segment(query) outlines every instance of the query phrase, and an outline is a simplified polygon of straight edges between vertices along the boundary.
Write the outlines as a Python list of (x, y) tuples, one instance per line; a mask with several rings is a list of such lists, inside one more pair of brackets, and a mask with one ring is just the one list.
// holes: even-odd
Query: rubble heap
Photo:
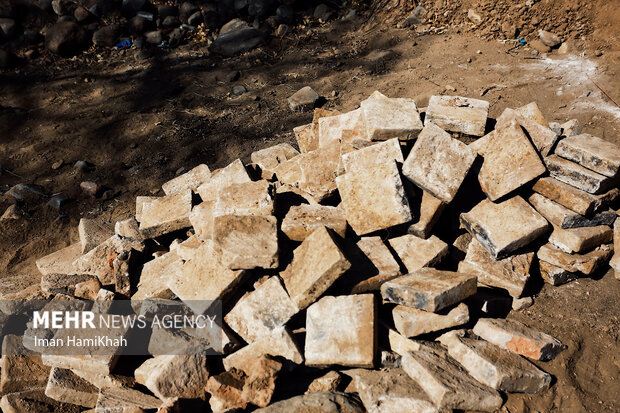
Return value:
[[(23, 405), (77, 412), (78, 406), (106, 411), (125, 408), (173, 410), (183, 398), (200, 400), (216, 412), (257, 407), (262, 412), (324, 411), (371, 412), (471, 410), (494, 411), (502, 406), (501, 392), (538, 392), (550, 387), (552, 377), (528, 360), (550, 361), (566, 348), (558, 339), (505, 316), (511, 309), (525, 306), (540, 280), (555, 286), (605, 270), (607, 263), (620, 272), (612, 241), (620, 240), (620, 228), (613, 205), (619, 194), (620, 147), (585, 133), (574, 119), (562, 125), (548, 123), (535, 103), (505, 111), (489, 131), (488, 102), (459, 96), (432, 96), (426, 109), (418, 109), (412, 99), (387, 97), (376, 91), (355, 110), (345, 113), (316, 109), (312, 123), (295, 128), (299, 151), (286, 143), (253, 152), (249, 166), (238, 160), (215, 172), (202, 164), (162, 185), (165, 197), (138, 196), (135, 217), (111, 225), (83, 218), (79, 225), (80, 242), (38, 260), (45, 294), (96, 300), (165, 298), (184, 302), (198, 315), (206, 310), (194, 300), (223, 300), (225, 357), (213, 360), (201, 355), (173, 355), (149, 357), (130, 376), (117, 373), (118, 355), (96, 360), (29, 355), (18, 359), (6, 356), (5, 347), (23, 345), (14, 335), (4, 337), (1, 386), (3, 411), (18, 411)], [(163, 335), (150, 340), (174, 340)]]

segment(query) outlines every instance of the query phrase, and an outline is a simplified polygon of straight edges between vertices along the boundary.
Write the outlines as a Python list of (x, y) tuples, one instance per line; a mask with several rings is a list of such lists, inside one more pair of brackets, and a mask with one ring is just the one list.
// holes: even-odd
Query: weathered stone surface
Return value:
[(160, 198), (161, 197), (149, 196), (137, 196), (136, 199), (136, 208), (135, 217), (138, 222), (140, 222), (142, 217), (142, 211), (145, 204), (149, 202), (154, 201)]
[(79, 413), (82, 409), (75, 405), (58, 402), (46, 396), (42, 387), (11, 393), (4, 395), (0, 401), (0, 408), (3, 413), (45, 413), (50, 412)]
[(43, 386), (47, 383), (50, 368), (42, 364), (41, 355), (34, 352), (24, 347), (21, 336), (10, 334), (4, 336), (2, 343), (2, 356), (0, 360), (1, 365), (0, 372), (0, 393), (5, 394), (24, 390), (30, 387)]
[(242, 396), (243, 388), (247, 379), (247, 375), (243, 372), (233, 368), (232, 370), (224, 372), (216, 376), (210, 377), (206, 386), (206, 391), (211, 395), (209, 402), (212, 411), (217, 413), (222, 412), (234, 411), (237, 409), (245, 409), (247, 403)]
[[(167, 328), (155, 326), (149, 339), (148, 350), (149, 354), (158, 356), (163, 355), (206, 354), (212, 354), (215, 352), (225, 353), (230, 347), (237, 348), (237, 342), (232, 340), (224, 328), (217, 328), (199, 329), (185, 328), (172, 330)], [(148, 315), (153, 313), (158, 309), (148, 305), (144, 302), (140, 308), (141, 313)]]
[(249, 368), (254, 360), (263, 355), (270, 355), (276, 357), (280, 356), (297, 364), (303, 363), (304, 359), (290, 331), (285, 327), (277, 327), (272, 333), (257, 340), (229, 355), (223, 359), (223, 364), (226, 370), (230, 370), (234, 368), (250, 373)]
[(280, 401), (269, 406), (255, 411), (257, 413), (357, 413), (364, 413), (365, 410), (362, 404), (358, 399), (351, 395), (346, 393), (330, 392), (318, 392), (298, 396), (288, 399)]
[(582, 126), (580, 122), (576, 119), (572, 119), (560, 125), (562, 129), (562, 132), (565, 137), (570, 137), (578, 135), (580, 135), (582, 131)]
[(561, 157), (577, 163), (586, 168), (608, 177), (616, 177), (620, 168), (620, 146), (589, 134), (580, 134), (580, 135), (564, 138), (558, 145), (555, 153)]
[(615, 182), (615, 180), (590, 170), (578, 164), (562, 158), (556, 155), (552, 155), (544, 159), (545, 163), (552, 177), (560, 181), (591, 194), (600, 194), (610, 189)]
[(433, 312), (439, 311), (463, 300), (476, 292), (476, 276), (447, 271), (442, 271), (430, 268), (424, 268), (382, 284), (381, 291), (383, 299), (401, 305)]
[(181, 275), (183, 262), (176, 251), (172, 251), (145, 263), (142, 270), (136, 292), (132, 297), (133, 300), (142, 300), (158, 298), (165, 299), (171, 298), (173, 294), (168, 285), (168, 280)]
[(453, 359), (447, 353), (442, 347), (438, 346), (432, 349), (428, 348), (422, 348), (418, 351), (405, 354), (402, 358), (402, 368), (412, 379), (416, 381), (439, 409), (451, 409), (485, 411), (496, 411), (502, 404), (502, 398), (495, 390), (480, 383), (473, 378)]
[(74, 296), (80, 298), (88, 300), (94, 300), (96, 299), (101, 288), (101, 284), (97, 278), (94, 278), (75, 284)]
[(559, 138), (559, 135), (545, 125), (540, 124), (540, 123), (520, 114), (518, 110), (507, 108), (497, 119), (497, 125), (499, 126), (508, 124), (514, 120), (527, 132), (533, 144), (541, 155), (546, 156), (552, 151)]
[(609, 244), (601, 245), (592, 251), (585, 254), (570, 254), (565, 252), (551, 244), (546, 244), (541, 247), (537, 253), (538, 258), (551, 264), (570, 272), (578, 272), (585, 275), (591, 275), (609, 260), (613, 252), (613, 247)]
[(284, 325), (290, 318), (298, 312), (297, 307), (284, 289), (278, 277), (271, 277), (253, 291), (243, 296), (231, 311), (224, 318), (227, 324), (248, 343), (255, 341), (262, 337), (270, 334), (274, 329)]
[(261, 169), (263, 178), (268, 180), (272, 178), (278, 165), (283, 162), (297, 156), (300, 152), (287, 143), (282, 143), (251, 153), (251, 159), (252, 163), (257, 164)]
[(303, 125), (293, 128), (294, 135), (295, 135), (298, 146), (301, 153), (305, 153), (318, 148), (318, 136), (314, 134), (313, 128), (313, 124), (311, 123), (309, 124)]
[(50, 274), (72, 274), (76, 271), (73, 268), (73, 262), (82, 255), (82, 248), (80, 243), (76, 243), (36, 260), (36, 266), (43, 275)]
[(519, 195), (498, 203), (494, 203), (488, 200), (483, 200), (470, 211), (460, 215), (460, 221), (465, 227), (495, 259), (500, 259), (510, 255), (518, 249), (525, 246), (547, 232), (549, 226), (546, 220), (524, 200)]
[(536, 102), (532, 102), (528, 104), (520, 107), (515, 110), (519, 115), (527, 119), (535, 122), (543, 126), (548, 126), (548, 123), (542, 112), (540, 110)]
[(448, 353), (464, 367), (470, 375), (480, 382), (497, 390), (513, 392), (535, 393), (549, 386), (551, 381), (551, 376), (538, 368), (523, 358), (486, 341), (464, 337), (464, 331), (451, 331), (439, 337), (438, 341), (448, 348)]
[(620, 191), (618, 188), (614, 188), (603, 194), (599, 195), (593, 195), (550, 177), (545, 177), (538, 180), (533, 186), (533, 190), (551, 200), (582, 215), (588, 216), (595, 212), (600, 210), (619, 197)]
[(547, 171), (536, 151), (515, 120), (512, 120), (494, 130), (485, 144), (481, 144), (477, 151), (485, 158), (478, 177), (479, 183), (490, 200), (494, 201), (521, 187)]
[(369, 98), (361, 102), (360, 108), (368, 137), (373, 140), (384, 140), (392, 138), (407, 139), (414, 139), (422, 129), (423, 125), (414, 100), (407, 98), (389, 98), (377, 91), (375, 91)]
[(357, 369), (346, 372), (353, 377), (354, 385), (367, 411), (371, 413), (412, 412), (423, 413), (434, 413), (439, 411), (422, 388), (401, 369), (390, 369), (379, 371)]
[(348, 222), (352, 229), (359, 235), (364, 235), (382, 229), (405, 223), (411, 220), (412, 216), (399, 172), (395, 162), (391, 161), (369, 170), (360, 170), (347, 173), (337, 178), (336, 180)]
[(163, 402), (155, 397), (146, 394), (134, 389), (119, 387), (109, 387), (105, 388), (101, 388), (99, 394), (95, 411), (98, 412), (116, 412), (122, 409), (121, 411), (131, 411), (138, 412), (138, 409), (157, 409), (162, 406)]
[(359, 123), (363, 122), (361, 109), (357, 109), (343, 114), (337, 114), (333, 116), (326, 116), (318, 119), (318, 127), (317, 131), (318, 135), (319, 148), (324, 147), (336, 142), (336, 143), (340, 141), (342, 134), (344, 130), (354, 130)]
[(396, 137), (358, 150), (346, 153), (342, 157), (343, 164), (346, 172), (361, 170), (369, 170), (378, 165), (384, 164), (392, 160), (402, 163), (404, 160), (399, 141)]
[(427, 239), (422, 239), (413, 235), (407, 234), (396, 238), (392, 238), (388, 242), (397, 254), (406, 268), (407, 272), (411, 273), (424, 267), (429, 267), (437, 264), (449, 253), (448, 245), (434, 235)]
[(170, 251), (176, 251), (179, 257), (185, 261), (191, 260), (195, 254), (198, 248), (204, 244), (196, 235), (192, 235), (184, 241), (179, 243), (173, 247), (173, 244), (170, 245)]
[(213, 209), (213, 217), (224, 215), (260, 215), (265, 216), (272, 215), (274, 210), (274, 205), (271, 184), (265, 180), (260, 180), (236, 184), (232, 184), (220, 189), (217, 193)]
[(104, 222), (100, 219), (89, 219), (81, 218), (78, 227), (78, 231), (80, 238), (80, 243), (82, 247), (82, 253), (86, 253), (105, 241), (109, 238), (114, 235), (114, 230), (111, 224)]
[(94, 373), (90, 371), (79, 370), (73, 369), (72, 372), (77, 376), (92, 384), (99, 389), (109, 387), (133, 387), (135, 384), (135, 379), (130, 376), (126, 376), (115, 374), (104, 374)]
[(95, 407), (97, 402), (99, 389), (87, 381), (78, 376), (70, 370), (57, 368), (52, 368), (49, 374), (49, 379), (45, 391), (45, 395), (60, 402), (73, 404), (89, 408)]
[(190, 223), (194, 229), (195, 233), (201, 240), (206, 241), (212, 240), (213, 236), (213, 217), (214, 201), (210, 201), (208, 202), (203, 202), (193, 208), (189, 216)]
[(441, 128), (433, 123), (429, 123), (423, 129), (403, 165), (403, 174), (418, 186), (442, 201), (448, 203), (453, 199), (470, 169), (477, 155), (474, 151), (465, 144), (453, 138)]
[(319, 95), (310, 86), (306, 86), (296, 92), (288, 98), (289, 108), (294, 111), (308, 109), (312, 109), (319, 98)]
[(478, 321), (473, 329), (474, 333), (485, 340), (502, 348), (524, 356), (530, 358), (543, 361), (552, 360), (558, 354), (566, 348), (559, 340), (547, 334), (535, 330), (515, 320), (495, 319), (483, 318)]
[(211, 172), (207, 165), (203, 164), (200, 164), (189, 171), (174, 178), (162, 185), (162, 189), (166, 195), (169, 195), (180, 192), (185, 192), (189, 190), (197, 192), (198, 187), (211, 179)]
[(163, 400), (176, 397), (190, 399), (203, 397), (205, 392), (204, 388), (209, 378), (209, 373), (206, 356), (196, 354), (186, 355), (182, 354), (180, 355), (165, 355), (157, 356), (146, 361), (139, 367), (135, 371), (135, 375), (136, 381), (149, 389), (154, 395)]
[(424, 124), (434, 123), (446, 131), (459, 132), (470, 135), (479, 136), (483, 136), (485, 131), (489, 107), (489, 103), (485, 101), (476, 99), (454, 96), (431, 96), (427, 109)]
[(414, 223), (408, 227), (408, 233), (424, 239), (428, 238), (435, 224), (438, 220), (441, 214), (447, 205), (439, 199), (435, 197), (427, 191), (422, 191), (422, 194), (420, 202), (419, 212), (417, 216), (417, 221), (414, 217)]
[(41, 287), (42, 291), (56, 294), (60, 293), (64, 294), (73, 295), (75, 291), (76, 284), (96, 278), (95, 276), (86, 274), (47, 274), (41, 277)]
[(139, 229), (139, 223), (134, 217), (121, 221), (117, 221), (114, 228), (114, 232), (115, 234), (125, 238), (138, 239), (138, 240), (142, 239)]
[(308, 387), (308, 389), (305, 393), (327, 392), (332, 391), (338, 391), (343, 383), (343, 376), (338, 371), (332, 370), (327, 373), (313, 380)]
[(390, 344), (390, 349), (397, 354), (402, 356), (411, 351), (417, 351), (421, 348), (420, 341), (411, 340), (394, 330), (390, 329), (388, 331), (388, 340)]
[(615, 270), (616, 274), (616, 278), (618, 278), (617, 274), (620, 273), (620, 220), (617, 219), (614, 223), (613, 230), (613, 238), (614, 254), (610, 262), (610, 266)]
[(250, 182), (251, 180), (242, 162), (238, 159), (227, 166), (212, 173), (211, 179), (198, 187), (197, 190), (203, 202), (215, 201), (219, 190), (229, 185), (241, 183)]
[(308, 308), (306, 318), (306, 332), (305, 351), (306, 365), (314, 366), (335, 365), (362, 367), (373, 367), (376, 361), (377, 339), (377, 327), (376, 302), (373, 294), (364, 294), (336, 297), (326, 296)]
[(242, 398), (247, 402), (255, 406), (261, 407), (265, 407), (270, 404), (271, 400), (276, 388), (276, 381), (280, 372), (284, 365), (270, 356), (264, 355), (255, 360), (249, 368), (250, 372), (245, 382), (242, 392)]
[(341, 150), (339, 142), (334, 142), (330, 144), (322, 146), (318, 149), (301, 155), (292, 159), (297, 161), (300, 173), (299, 178), (298, 185), (300, 189), (312, 195), (318, 203), (334, 193), (337, 187), (336, 182), (336, 178), (341, 172)]
[(420, 335), (453, 327), (465, 324), (469, 321), (469, 311), (467, 306), (463, 302), (444, 315), (437, 314), (413, 308), (398, 305), (392, 311), (393, 320), (396, 330), (405, 337), (415, 337)]
[(575, 272), (571, 272), (559, 267), (541, 260), (539, 262), (540, 272), (542, 277), (544, 281), (554, 286), (556, 286), (564, 284), (579, 278), (579, 273)]
[(187, 190), (145, 202), (143, 205), (140, 217), (140, 231), (144, 238), (152, 238), (178, 230), (189, 227), (190, 225), (189, 217), (192, 207), (192, 192)]
[(608, 225), (601, 225), (600, 226), (576, 228), (570, 229), (564, 229), (554, 226), (553, 232), (549, 238), (549, 242), (567, 253), (580, 253), (592, 249), (601, 244), (611, 242), (613, 237), (613, 231)]
[(369, 259), (377, 269), (379, 275), (393, 276), (394, 277), (400, 275), (400, 269), (398, 264), (391, 252), (379, 236), (374, 236), (372, 237), (362, 237), (357, 243), (357, 245), (360, 249)]
[(338, 246), (334, 241), (332, 234), (324, 227), (319, 227), (294, 250), (294, 257), (291, 263), (280, 275), (293, 302), (302, 310), (312, 303), (332, 285), (334, 281), (349, 269), (351, 265)]
[(615, 221), (617, 214), (613, 210), (604, 211), (590, 217), (586, 217), (571, 210), (537, 193), (533, 193), (528, 199), (537, 211), (553, 224), (563, 229), (589, 227), (603, 225), (610, 225)]
[(495, 260), (490, 254), (476, 239), (472, 239), (467, 250), (465, 259), (460, 263), (458, 268), (460, 272), (477, 275), (479, 283), (490, 286), (505, 289), (512, 297), (520, 297), (530, 276), (530, 269), (534, 256), (533, 252), (514, 255), (500, 260)]
[(296, 241), (302, 241), (308, 237), (313, 231), (319, 227), (324, 226), (332, 230), (342, 237), (345, 236), (347, 225), (346, 217), (342, 208), (329, 206), (303, 204), (298, 206), (292, 206), (282, 221), (281, 226), (281, 230), (290, 239)]
[(245, 271), (232, 271), (221, 263), (221, 256), (215, 252), (211, 244), (207, 243), (197, 249), (195, 257), (184, 263), (180, 272), (169, 278), (166, 284), (171, 291), (191, 308), (197, 314), (203, 314), (207, 309), (205, 301), (220, 300), (225, 300), (243, 278)]

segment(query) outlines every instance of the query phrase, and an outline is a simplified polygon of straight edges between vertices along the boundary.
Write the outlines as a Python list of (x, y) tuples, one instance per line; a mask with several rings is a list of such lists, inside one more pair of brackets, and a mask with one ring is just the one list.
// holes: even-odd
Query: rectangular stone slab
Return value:
[(430, 268), (424, 268), (405, 276), (399, 277), (385, 283), (381, 287), (381, 293), (384, 300), (398, 304), (427, 311), (436, 312), (457, 303), (474, 294), (477, 289), (476, 285), (477, 280), (475, 275), (446, 271), (442, 271)]
[(404, 160), (399, 141), (396, 137), (358, 150), (346, 153), (342, 157), (343, 164), (346, 172), (350, 172), (356, 170), (369, 170), (377, 165), (389, 162), (391, 160), (402, 163)]
[(81, 218), (78, 227), (78, 231), (80, 238), (80, 243), (82, 247), (82, 253), (86, 253), (105, 241), (113, 235), (115, 234), (112, 223), (105, 222), (101, 219), (93, 219)]
[(196, 189), (204, 203), (205, 202), (215, 201), (218, 191), (223, 188), (232, 184), (250, 182), (251, 180), (242, 162), (238, 159), (237, 159), (225, 167), (212, 172), (211, 180), (205, 182)]
[(470, 211), (460, 215), (460, 221), (465, 227), (496, 260), (508, 256), (520, 248), (527, 245), (548, 231), (548, 222), (524, 200), (519, 195), (498, 203), (494, 203), (486, 199), (481, 202)]
[(502, 404), (502, 399), (497, 391), (482, 384), (473, 378), (440, 346), (434, 349), (423, 349), (403, 355), (401, 363), (404, 371), (414, 380), (418, 383), (439, 409), (449, 409), (470, 410), (492, 412), (497, 410)]
[(562, 140), (558, 145), (555, 152), (559, 156), (577, 163), (604, 176), (613, 177), (617, 175), (620, 168), (620, 146), (589, 134), (580, 134), (580, 135), (569, 137)]
[(343, 114), (338, 114), (331, 116), (318, 118), (318, 148), (327, 146), (335, 142), (339, 142), (341, 138), (343, 130), (353, 130), (362, 118), (362, 113), (360, 108)]
[(463, 143), (453, 138), (441, 128), (433, 123), (429, 123), (423, 129), (403, 165), (403, 175), (420, 187), (442, 201), (448, 203), (454, 198), (477, 156), (476, 152)]
[(472, 239), (468, 247), (465, 259), (459, 263), (459, 271), (464, 273), (473, 274), (478, 277), (478, 282), (482, 284), (507, 290), (512, 297), (520, 297), (530, 276), (530, 269), (534, 256), (533, 252), (514, 255), (500, 260), (495, 260), (490, 254), (476, 239)]
[(98, 397), (99, 389), (87, 381), (78, 376), (70, 370), (55, 367), (51, 369), (48, 382), (46, 387), (45, 394), (49, 397), (60, 402), (74, 404), (88, 408), (92, 408), (96, 405)]
[(147, 201), (143, 205), (140, 220), (140, 232), (144, 238), (152, 238), (185, 228), (190, 226), (189, 216), (192, 206), (192, 192), (188, 190)]
[[(299, 188), (313, 196), (318, 203), (334, 193), (336, 189), (336, 177), (342, 173), (341, 160), (341, 147), (339, 141), (335, 141), (327, 145), (322, 146), (318, 149), (298, 156), (292, 159), (292, 161), (297, 160), (300, 172), (298, 184)], [(286, 166), (286, 163), (281, 164)]]
[(169, 279), (178, 275), (182, 272), (183, 263), (176, 251), (172, 251), (145, 263), (141, 272), (137, 290), (132, 297), (133, 300), (144, 300), (152, 298), (157, 298), (166, 299), (171, 298), (173, 294), (167, 284)]
[(346, 216), (342, 208), (330, 206), (302, 204), (298, 206), (292, 206), (282, 221), (281, 226), (282, 232), (290, 239), (296, 241), (302, 241), (306, 238), (318, 227), (323, 226), (331, 229), (343, 238), (345, 236), (347, 225)]
[(604, 211), (590, 217), (586, 217), (571, 210), (537, 193), (533, 193), (528, 200), (534, 207), (541, 214), (549, 221), (553, 224), (563, 229), (589, 227), (603, 225), (612, 225), (618, 215), (613, 210)]
[(428, 333), (442, 330), (465, 324), (469, 321), (469, 311), (466, 304), (461, 303), (446, 314), (437, 314), (409, 307), (397, 305), (392, 311), (392, 316), (396, 330), (405, 337), (414, 337)]
[(556, 155), (552, 155), (544, 159), (551, 176), (558, 180), (591, 194), (600, 194), (610, 189), (616, 182), (616, 180), (597, 173), (571, 161), (562, 158)]
[(271, 179), (278, 165), (283, 162), (297, 156), (300, 152), (287, 143), (281, 143), (270, 147), (256, 151), (251, 154), (251, 159), (252, 163), (256, 164), (261, 168), (263, 179)]
[(174, 193), (190, 190), (196, 192), (199, 186), (211, 179), (211, 172), (207, 165), (203, 164), (200, 164), (189, 171), (170, 180), (162, 185), (162, 189), (166, 195), (170, 195)]
[(374, 367), (377, 347), (377, 327), (376, 302), (373, 294), (362, 294), (336, 297), (328, 296), (324, 297), (309, 307), (306, 316), (306, 336), (304, 353), (306, 361), (306, 365), (313, 366), (338, 365), (356, 367)]
[(613, 252), (612, 246), (608, 244), (602, 245), (592, 251), (585, 254), (569, 254), (563, 251), (551, 244), (546, 244), (541, 247), (537, 253), (538, 258), (563, 269), (570, 272), (578, 272), (588, 276), (593, 273), (609, 260)]
[(528, 104), (520, 107), (515, 110), (518, 114), (529, 120), (533, 121), (543, 126), (548, 126), (548, 123), (544, 115), (539, 108), (536, 102), (532, 102)]
[(464, 367), (470, 375), (480, 382), (497, 390), (513, 392), (535, 393), (548, 387), (551, 382), (551, 375), (539, 369), (535, 365), (523, 358), (486, 341), (464, 337), (463, 331), (451, 331), (439, 337), (438, 341), (448, 348), (448, 353)]
[(455, 132), (459, 132), (470, 135), (479, 136), (483, 136), (485, 131), (489, 107), (488, 101), (456, 96), (431, 96), (427, 108), (424, 124), (434, 123), (445, 130)]
[(554, 229), (548, 241), (566, 253), (580, 253), (594, 248), (601, 244), (611, 242), (613, 237), (613, 231), (609, 226), (605, 225), (599, 226), (568, 229), (564, 229), (554, 226)]
[(531, 328), (517, 321), (504, 319), (499, 319), (481, 318), (472, 329), (475, 334), (485, 340), (502, 348), (532, 359), (544, 361), (552, 360), (562, 351), (567, 348), (560, 341), (549, 335)]
[(312, 123), (304, 125), (298, 126), (293, 128), (293, 130), (300, 152), (304, 153), (314, 149), (318, 148), (318, 136), (314, 135), (313, 131), (313, 127)]
[(228, 215), (261, 215), (265, 216), (272, 215), (274, 211), (273, 189), (270, 183), (265, 180), (261, 180), (228, 185), (218, 190), (213, 207), (213, 216)]
[(564, 284), (579, 278), (579, 272), (574, 272), (568, 271), (564, 269), (549, 263), (545, 261), (539, 260), (539, 266), (541, 275), (544, 281), (551, 285), (556, 286)]
[(429, 267), (438, 264), (448, 253), (449, 249), (447, 244), (434, 235), (427, 239), (422, 239), (414, 235), (407, 234), (399, 237), (390, 239), (388, 242), (397, 254), (409, 273), (413, 272), (424, 267)]
[(398, 138), (403, 140), (410, 139), (414, 139), (422, 129), (423, 125), (414, 100), (409, 98), (389, 98), (376, 90), (369, 98), (361, 102), (360, 108), (368, 137), (373, 140), (384, 140), (392, 138)]
[(36, 260), (36, 265), (42, 275), (51, 274), (74, 274), (73, 262), (82, 255), (82, 248), (81, 243), (75, 243)]
[(587, 216), (605, 207), (618, 198), (620, 191), (618, 188), (614, 188), (600, 195), (593, 195), (551, 177), (545, 177), (538, 180), (533, 186), (533, 190), (551, 200), (582, 215)]

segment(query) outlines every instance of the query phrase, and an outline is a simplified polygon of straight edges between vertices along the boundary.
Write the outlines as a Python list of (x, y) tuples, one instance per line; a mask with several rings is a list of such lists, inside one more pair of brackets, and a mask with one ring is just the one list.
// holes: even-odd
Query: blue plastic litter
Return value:
[(116, 44), (116, 46), (114, 47), (121, 48), (127, 48), (131, 47), (131, 41), (127, 39), (126, 39)]
[(521, 46), (527, 45), (525, 44), (528, 42), (525, 42), (527, 41), (521, 38), (517, 38), (517, 39), (519, 42)]

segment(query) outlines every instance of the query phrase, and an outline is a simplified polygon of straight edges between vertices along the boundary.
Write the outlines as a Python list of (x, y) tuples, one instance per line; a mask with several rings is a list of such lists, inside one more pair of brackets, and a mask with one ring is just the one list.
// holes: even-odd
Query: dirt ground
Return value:
[[(327, 99), (324, 107), (350, 111), (376, 89), (391, 97), (413, 97), (423, 109), (431, 95), (445, 93), (485, 99), (491, 103), (490, 117), (496, 118), (506, 107), (515, 107), (536, 101), (549, 121), (564, 122), (575, 117), (584, 125), (584, 131), (620, 144), (620, 109), (601, 93), (594, 81), (613, 97), (620, 99), (620, 47), (593, 40), (574, 40), (569, 54), (537, 57), (513, 42), (486, 41), (466, 31), (447, 30), (444, 34), (426, 34), (379, 25), (375, 27), (341, 21), (303, 29), (242, 56), (226, 60), (208, 55), (200, 45), (188, 46), (166, 53), (135, 56), (133, 51), (107, 53), (87, 65), (78, 60), (54, 60), (43, 66), (31, 65), (0, 75), (0, 165), (23, 178), (4, 173), (0, 177), (2, 193), (18, 182), (39, 183), (49, 195), (62, 192), (74, 200), (61, 214), (46, 205), (47, 197), (28, 202), (23, 219), (0, 222), (0, 294), (9, 283), (19, 289), (38, 284), (40, 276), (34, 264), (35, 259), (78, 241), (77, 226), (79, 218), (101, 216), (113, 222), (134, 214), (136, 195), (161, 195), (160, 185), (181, 171), (205, 162), (213, 170), (239, 158), (248, 163), (250, 152), (281, 142), (295, 143), (291, 128), (310, 122), (312, 112), (291, 112), (286, 98), (307, 84)], [(558, 287), (544, 286), (534, 297), (535, 305), (510, 316), (559, 338), (569, 348), (553, 361), (537, 364), (556, 378), (552, 388), (535, 395), (510, 395), (502, 409), (511, 412), (569, 412), (620, 411), (620, 283), (611, 272)], [(78, 185), (85, 180), (95, 181), (120, 192), (114, 199), (104, 201), (86, 196)], [(72, 164), (83, 159), (96, 165), (91, 172), (76, 172)], [(233, 69), (241, 72), (240, 80), (229, 84), (225, 77)], [(248, 92), (238, 96), (232, 94), (233, 85), (244, 85)], [(10, 205), (3, 196), (0, 212)], [(51, 166), (61, 160), (64, 165), (55, 171)]]

